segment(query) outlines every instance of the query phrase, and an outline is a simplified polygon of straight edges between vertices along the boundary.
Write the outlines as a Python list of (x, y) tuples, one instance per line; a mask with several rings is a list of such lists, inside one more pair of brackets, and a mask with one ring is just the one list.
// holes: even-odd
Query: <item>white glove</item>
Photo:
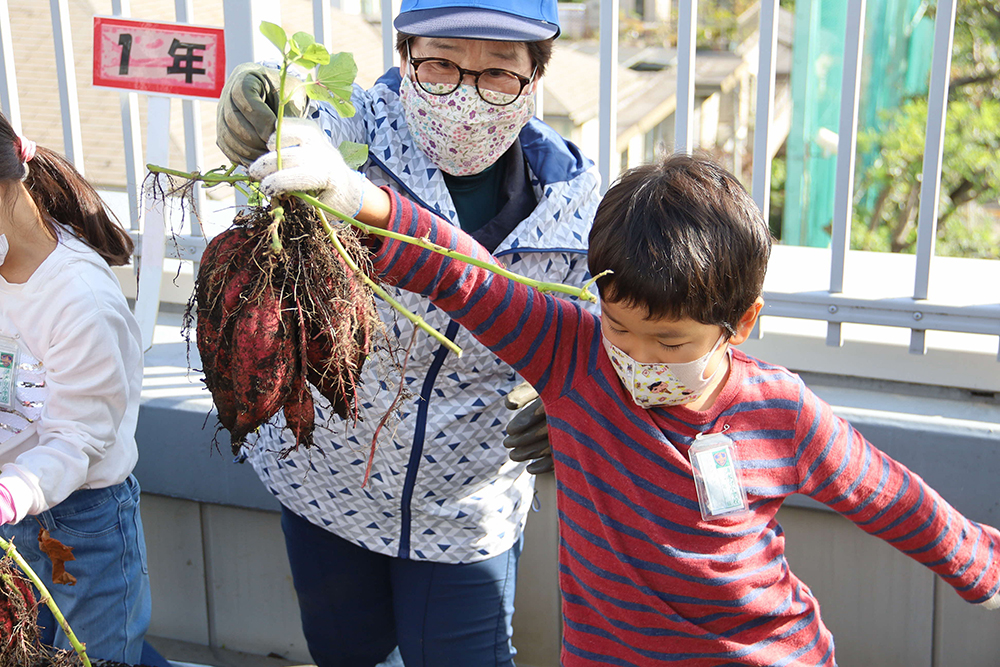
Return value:
[(350, 168), (322, 130), (315, 122), (306, 119), (285, 118), (282, 125), (282, 170), (277, 172), (277, 156), (275, 152), (275, 134), (271, 135), (267, 145), (271, 152), (264, 154), (249, 166), (248, 172), (251, 177), (261, 182), (261, 190), (269, 197), (279, 196), (293, 191), (314, 192), (318, 200), (337, 211), (347, 215), (356, 216), (362, 208), (365, 176)]
[(980, 604), (988, 610), (995, 610), (1000, 609), (1000, 592), (999, 592), (988, 600)]

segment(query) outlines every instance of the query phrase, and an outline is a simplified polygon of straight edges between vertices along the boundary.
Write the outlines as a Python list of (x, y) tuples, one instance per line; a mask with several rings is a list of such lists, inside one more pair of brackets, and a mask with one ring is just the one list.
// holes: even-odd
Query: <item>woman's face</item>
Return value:
[[(448, 83), (455, 74), (454, 68), (449, 68), (445, 60), (463, 69), (482, 73), (479, 85), (484, 89), (517, 94), (521, 88), (518, 78), (504, 73), (511, 73), (530, 79), (535, 70), (525, 43), (463, 39), (414, 37), (410, 42), (409, 53), (413, 59), (440, 59), (441, 63), (433, 61), (421, 63), (418, 75), (422, 83)], [(466, 75), (461, 83), (475, 84), (474, 76)], [(404, 52), (402, 65), (405, 71), (409, 64)], [(533, 89), (533, 83), (524, 89), (523, 93), (530, 93)]]

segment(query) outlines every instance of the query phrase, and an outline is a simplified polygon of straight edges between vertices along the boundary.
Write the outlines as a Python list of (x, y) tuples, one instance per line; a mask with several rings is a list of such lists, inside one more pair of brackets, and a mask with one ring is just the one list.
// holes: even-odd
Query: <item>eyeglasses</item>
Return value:
[(514, 102), (534, 78), (535, 70), (530, 78), (504, 69), (494, 68), (478, 71), (461, 68), (454, 62), (441, 58), (412, 58), (407, 43), (407, 55), (417, 84), (427, 93), (439, 96), (452, 93), (459, 87), (465, 76), (474, 76), (476, 89), (480, 97), (489, 104), (496, 106), (506, 106)]

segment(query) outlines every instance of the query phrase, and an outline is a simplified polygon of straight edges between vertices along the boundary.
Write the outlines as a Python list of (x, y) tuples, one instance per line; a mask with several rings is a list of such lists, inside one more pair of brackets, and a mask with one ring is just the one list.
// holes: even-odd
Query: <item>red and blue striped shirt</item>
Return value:
[[(599, 319), (568, 300), (555, 298), (488, 271), (406, 243), (386, 240), (376, 254), (376, 268), (386, 281), (427, 296), (536, 387), (545, 404), (556, 468), (560, 530), (560, 585), (563, 596), (564, 631), (562, 663), (565, 667), (600, 665), (641, 666), (834, 666), (833, 638), (819, 617), (819, 606), (808, 587), (790, 571), (784, 556), (784, 534), (774, 518), (785, 497), (798, 492), (818, 500), (937, 573), (969, 602), (984, 602), (1000, 590), (1000, 531), (966, 519), (915, 474), (874, 447), (790, 372), (733, 350), (729, 379), (710, 409), (698, 412), (682, 406), (643, 410), (625, 392), (602, 345)], [(746, 516), (707, 522), (702, 520), (687, 452), (697, 434), (722, 432), (731, 438), (752, 511)], [(467, 235), (393, 192), (391, 228), (488, 261), (494, 260)]]

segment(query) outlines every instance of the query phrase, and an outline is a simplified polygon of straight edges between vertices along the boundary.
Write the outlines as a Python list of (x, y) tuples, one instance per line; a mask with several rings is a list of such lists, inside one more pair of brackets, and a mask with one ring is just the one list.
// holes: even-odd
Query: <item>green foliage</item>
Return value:
[(345, 161), (351, 168), (356, 170), (362, 166), (368, 159), (369, 148), (366, 144), (347, 141), (343, 141), (338, 148)]
[[(1000, 198), (1000, 51), (996, 36), (1000, 34), (1000, 9), (993, 0), (959, 0), (943, 157), (938, 217), (938, 254), (995, 258), (1000, 252), (1000, 223), (977, 213), (978, 208), (969, 204), (987, 204)], [(852, 230), (852, 247), (877, 251), (912, 252), (916, 243), (928, 104), (925, 95), (905, 101), (899, 108), (881, 115), (878, 127), (858, 135), (858, 150), (863, 154), (875, 154), (875, 159), (858, 177), (858, 200)]]
[(328, 63), (320, 65), (317, 71), (316, 79), (308, 84), (306, 89), (307, 93), (311, 98), (329, 102), (344, 116), (352, 116), (356, 111), (350, 100), (353, 81), (357, 74), (357, 67), (351, 53), (339, 53), (329, 58)]
[(353, 82), (357, 74), (357, 67), (351, 53), (339, 53), (332, 55), (308, 33), (298, 32), (288, 39), (287, 34), (280, 26), (263, 20), (259, 30), (282, 53), (282, 74), (281, 107), (289, 100), (294, 89), (287, 91), (285, 81), (288, 67), (295, 65), (308, 71), (305, 82), (293, 82), (294, 88), (302, 87), (309, 98), (330, 103), (342, 117), (352, 117), (356, 110), (350, 100)]
[[(289, 41), (285, 31), (278, 25), (264, 21), (260, 24), (260, 31), (282, 53), (281, 80), (279, 95), (280, 100), (275, 133), (280, 137), (285, 107), (295, 89), (301, 87), (310, 99), (327, 102), (343, 117), (351, 117), (357, 112), (351, 101), (353, 83), (358, 71), (352, 54), (344, 52), (331, 54), (308, 33), (296, 32)], [(338, 147), (347, 164), (354, 169), (358, 169), (368, 160), (368, 145), (351, 142), (344, 142)], [(304, 82), (294, 81), (292, 90), (288, 90), (288, 69), (292, 64), (308, 71)], [(278, 157), (279, 169), (281, 164), (279, 140)]]

